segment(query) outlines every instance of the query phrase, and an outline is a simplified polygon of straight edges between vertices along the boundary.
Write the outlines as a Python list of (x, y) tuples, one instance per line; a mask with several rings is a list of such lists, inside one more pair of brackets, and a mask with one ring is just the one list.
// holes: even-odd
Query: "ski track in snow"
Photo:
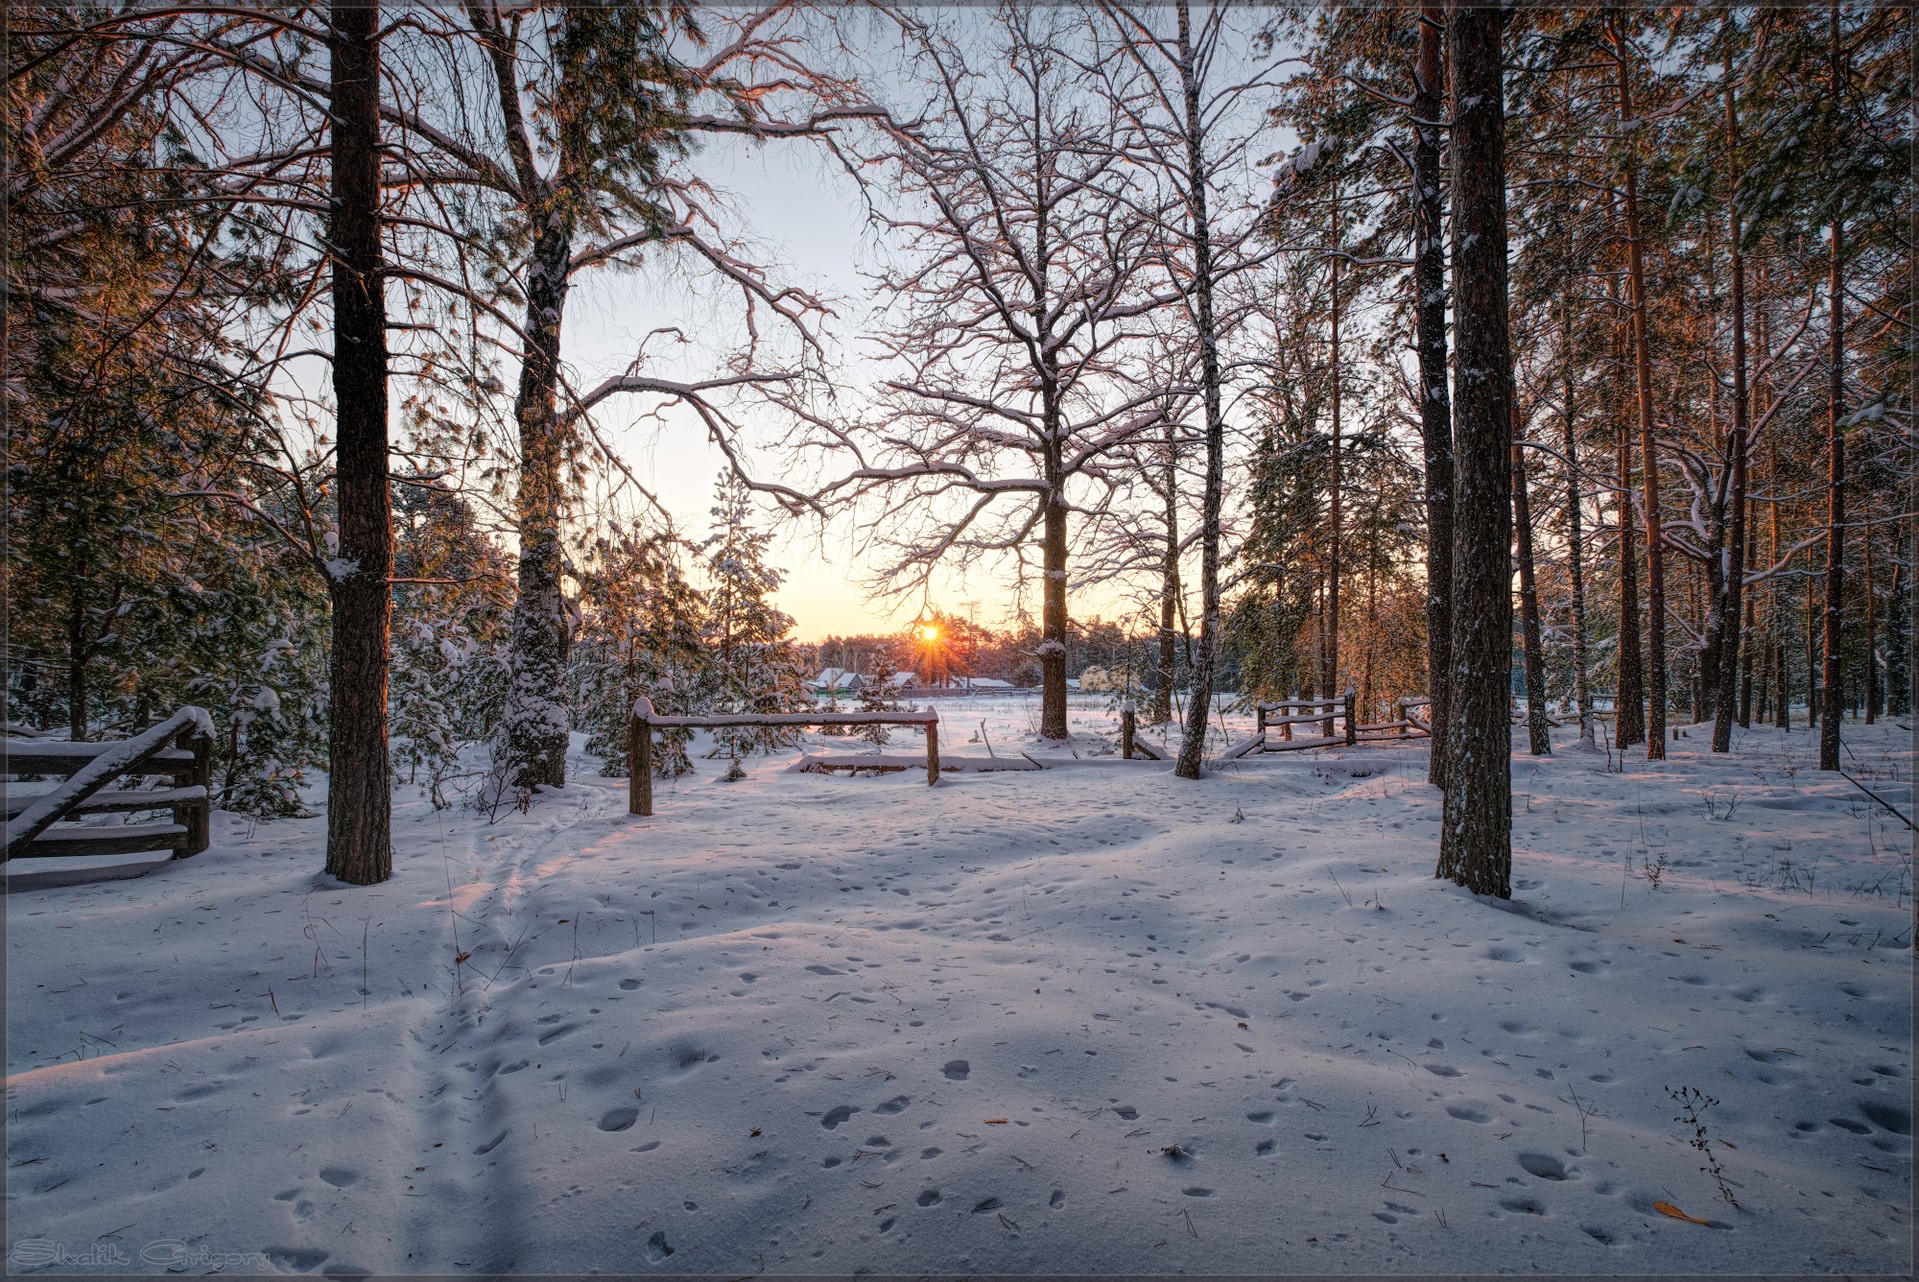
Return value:
[[(1709, 757), (1699, 732), (1617, 775), (1558, 731), (1554, 759), (1514, 758), (1514, 901), (1496, 906), (1432, 879), (1440, 809), (1418, 744), (1269, 756), (1185, 784), (1163, 766), (1095, 757), (1111, 717), (1076, 709), (1078, 760), (1033, 773), (816, 777), (756, 757), (745, 782), (721, 784), (717, 765), (659, 790), (653, 819), (625, 815), (625, 786), (576, 756), (569, 785), (494, 823), (397, 795), (395, 880), (351, 891), (319, 874), (324, 822), (217, 819), (214, 848), (143, 878), (8, 896), (8, 1198), (12, 1243), (183, 1242), (194, 1251), (262, 1253), (278, 1272), (966, 1273), (1909, 1272), (1911, 1268), (1911, 834), (1843, 780), (1813, 771), (1807, 733), (1740, 732), (1731, 759)], [(1907, 732), (1847, 725), (1867, 782), (1912, 777)], [(1030, 743), (1025, 705), (1009, 700), (940, 710), (962, 738), (983, 714), (1001, 756)], [(1700, 1121), (1739, 1206), (1726, 1202), (1668, 1087), (1713, 1096)], [(1696, 1226), (1655, 1212), (1660, 1200), (1710, 1222)]]

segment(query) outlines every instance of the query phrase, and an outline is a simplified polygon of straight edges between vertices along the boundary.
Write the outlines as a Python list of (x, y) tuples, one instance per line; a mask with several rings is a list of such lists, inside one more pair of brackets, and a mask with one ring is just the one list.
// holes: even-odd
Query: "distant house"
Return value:
[(887, 689), (897, 692), (915, 686), (918, 681), (916, 674), (910, 671), (899, 671), (891, 674), (886, 678), (884, 684)]
[(855, 672), (835, 667), (824, 668), (817, 676), (806, 682), (807, 688), (817, 695), (836, 696), (857, 694), (866, 684), (866, 679)]
[(963, 689), (975, 692), (989, 692), (1008, 691), (1016, 688), (1011, 681), (987, 677), (962, 677), (957, 680)]

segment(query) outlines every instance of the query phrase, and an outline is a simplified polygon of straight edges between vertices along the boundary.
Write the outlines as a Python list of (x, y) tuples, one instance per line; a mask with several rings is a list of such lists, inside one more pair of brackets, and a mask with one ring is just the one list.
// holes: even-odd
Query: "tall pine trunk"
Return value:
[[(1639, 617), (1640, 611), (1632, 498), (1632, 432), (1622, 413), (1616, 421), (1616, 536), (1618, 568), (1617, 684), (1615, 702), (1615, 743), (1622, 749), (1643, 742), (1645, 733)], [(1623, 362), (1623, 347), (1615, 342), (1616, 365)]]
[(1541, 622), (1535, 573), (1534, 542), (1523, 450), (1523, 419), (1514, 396), (1512, 411), (1511, 477), (1515, 552), (1519, 572), (1524, 676), (1527, 694), (1529, 754), (1551, 755), (1550, 728), (1546, 706), (1546, 686)]
[[(1845, 315), (1843, 282), (1844, 220), (1836, 207), (1830, 229), (1829, 268), (1828, 505), (1824, 609), (1822, 627), (1824, 705), (1820, 733), (1820, 770), (1839, 771), (1840, 725), (1845, 700), (1841, 663), (1844, 572), (1846, 458), (1843, 425), (1845, 401)], [(1830, 109), (1836, 110), (1847, 78), (1841, 42), (1839, 5), (1835, 0), (1830, 9)], [(1837, 190), (1831, 194), (1836, 206), (1844, 197)]]
[(1512, 379), (1509, 339), (1503, 97), (1500, 10), (1460, 6), (1451, 11), (1454, 217), (1452, 229), (1457, 345), (1455, 407), (1454, 607), (1448, 757), (1438, 874), (1479, 893), (1511, 898), (1510, 673), (1512, 629), (1510, 451)]
[(1567, 551), (1570, 579), (1570, 620), (1572, 632), (1573, 686), (1579, 721), (1579, 739), (1590, 748), (1595, 738), (1592, 696), (1590, 686), (1583, 556), (1582, 500), (1579, 471), (1573, 369), (1573, 336), (1570, 301), (1562, 304), (1562, 351), (1564, 452), (1567, 472)]
[(339, 527), (337, 555), (328, 568), (332, 611), (327, 849), (326, 872), (352, 884), (376, 884), (391, 876), (390, 797), (387, 720), (392, 545), (387, 426), (387, 357), (383, 262), (380, 236), (379, 59), (377, 2), (334, 3), (330, 12), (330, 116), (332, 188), (329, 224), (334, 341), (332, 378), (336, 409), (336, 493)]
[(1738, 121), (1732, 83), (1731, 54), (1727, 54), (1724, 97), (1729, 168), (1733, 176), (1728, 202), (1731, 279), (1732, 365), (1732, 421), (1729, 446), (1729, 518), (1724, 557), (1718, 685), (1711, 751), (1729, 753), (1740, 664), (1743, 596), (1747, 534), (1748, 405), (1744, 261), (1741, 246)]
[[(1629, 302), (1646, 541), (1646, 635), (1645, 676), (1647, 701), (1646, 744), (1648, 760), (1664, 760), (1668, 694), (1665, 645), (1665, 580), (1657, 445), (1654, 437), (1648, 304), (1643, 255), (1643, 232), (1638, 205), (1637, 160), (1629, 140), (1624, 169), (1623, 205), (1625, 221)], [(1619, 116), (1622, 123), (1634, 121), (1627, 43), (1615, 19), (1609, 19), (1616, 61)]]
[(1453, 471), (1452, 420), (1448, 370), (1441, 153), (1444, 94), (1442, 54), (1444, 12), (1440, 5), (1424, 5), (1419, 12), (1419, 35), (1413, 99), (1414, 277), (1426, 520), (1426, 603), (1429, 715), (1434, 729), (1427, 780), (1436, 786), (1444, 787), (1446, 766), (1444, 727), (1449, 724)]
[(528, 274), (524, 351), (515, 408), (521, 458), (516, 510), (519, 546), (516, 596), (511, 624), (511, 684), (506, 719), (507, 748), (512, 765), (511, 785), (524, 792), (541, 785), (557, 787), (564, 784), (568, 729), (564, 679), (566, 621), (561, 589), (565, 440), (557, 412), (562, 326), (569, 283), (571, 238), (566, 216), (550, 196), (536, 216), (540, 221)]

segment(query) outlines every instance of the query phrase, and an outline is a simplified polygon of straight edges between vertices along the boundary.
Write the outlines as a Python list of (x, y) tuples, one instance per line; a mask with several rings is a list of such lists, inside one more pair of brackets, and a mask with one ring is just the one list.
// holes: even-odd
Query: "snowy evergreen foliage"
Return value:
[[(765, 562), (771, 536), (753, 529), (751, 491), (732, 474), (723, 474), (716, 487), (713, 531), (701, 546), (709, 587), (706, 598), (704, 663), (698, 686), (698, 701), (705, 711), (775, 713), (799, 710), (808, 705), (799, 658), (789, 634), (794, 622), (770, 600), (785, 574)], [(735, 757), (791, 744), (794, 737), (790, 730), (736, 729), (718, 731), (715, 755), (724, 752)]]
[[(690, 713), (703, 664), (704, 597), (686, 575), (686, 559), (694, 549), (670, 530), (644, 533), (616, 528), (587, 547), (577, 571), (580, 584), (580, 629), (569, 656), (569, 684), (581, 727), (589, 734), (587, 749), (601, 758), (603, 775), (616, 778), (627, 774), (627, 732), (634, 699), (645, 694), (662, 715)], [(677, 729), (661, 733), (654, 757), (656, 775), (669, 778), (692, 770), (685, 748), (691, 733)]]
[(447, 786), (461, 774), (461, 750), (470, 743), (490, 741), (499, 733), (508, 685), (505, 646), (513, 579), (503, 554), (478, 530), (472, 506), (460, 495), (433, 489), (397, 486), (394, 498), (396, 583), (389, 697), (393, 768), (398, 781), (424, 788), (437, 809), (451, 804)]

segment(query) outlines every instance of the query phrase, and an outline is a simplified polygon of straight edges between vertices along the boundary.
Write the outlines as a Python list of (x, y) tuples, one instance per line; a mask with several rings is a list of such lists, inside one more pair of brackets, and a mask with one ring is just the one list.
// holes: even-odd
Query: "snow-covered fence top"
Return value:
[[(48, 792), (21, 797), (11, 785), (7, 790), (4, 858), (107, 854), (171, 848), (181, 858), (204, 850), (210, 841), (209, 792), (213, 722), (204, 709), (188, 707), (131, 740), (101, 743), (6, 739), (2, 766), (6, 774), (55, 774), (68, 776)], [(99, 828), (52, 829), (59, 820), (80, 814), (141, 811), (171, 809), (174, 822)], [(101, 793), (116, 777), (141, 774), (171, 774), (175, 788)]]
[(938, 714), (932, 710), (881, 712), (813, 712), (782, 714), (719, 714), (684, 716), (654, 714), (650, 699), (641, 696), (633, 705), (628, 738), (629, 790), (629, 813), (646, 817), (652, 815), (652, 732), (664, 728), (758, 728), (819, 726), (908, 725), (921, 727), (925, 732), (928, 785), (937, 784), (940, 770), (938, 739)]

